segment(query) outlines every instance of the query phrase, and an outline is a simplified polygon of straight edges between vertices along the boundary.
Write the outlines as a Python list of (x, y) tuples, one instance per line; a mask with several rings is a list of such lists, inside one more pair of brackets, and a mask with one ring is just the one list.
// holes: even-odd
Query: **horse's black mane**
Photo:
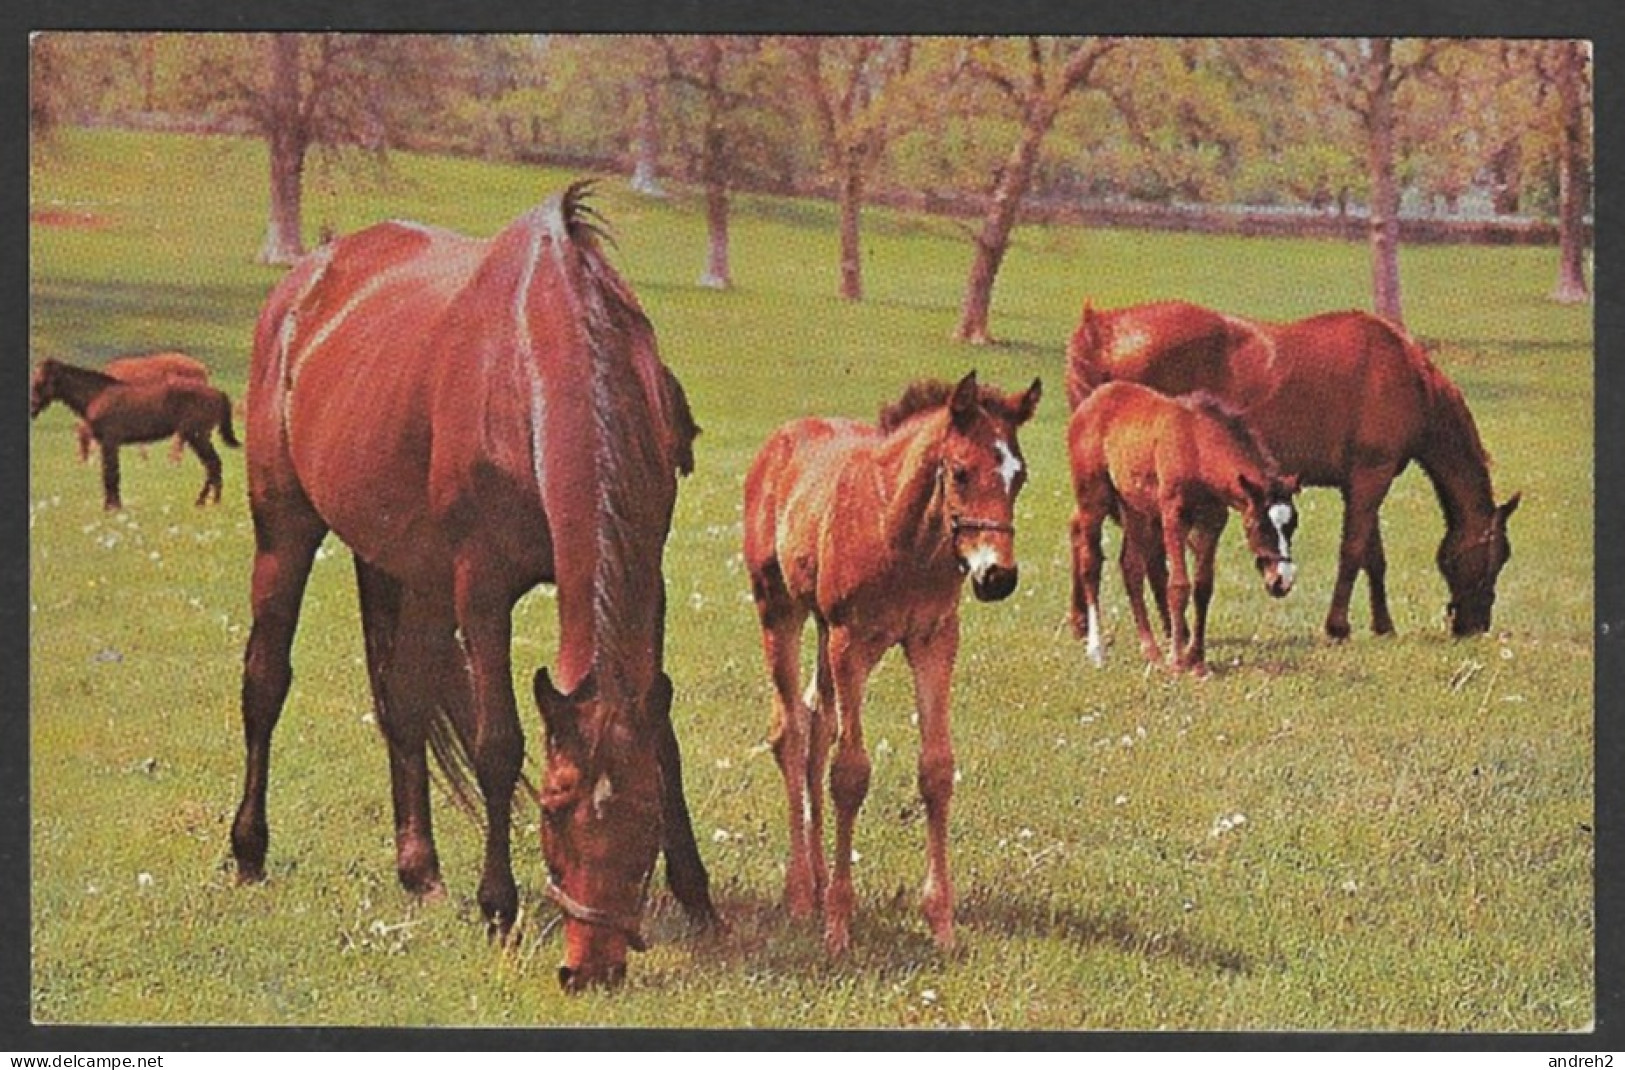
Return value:
[[(879, 413), (877, 423), (882, 434), (889, 434), (916, 415), (946, 406), (957, 385), (936, 379), (922, 379), (911, 383), (897, 400), (883, 406)], [(1003, 412), (1004, 398), (995, 387), (978, 384), (979, 401), (983, 408), (993, 412)]]

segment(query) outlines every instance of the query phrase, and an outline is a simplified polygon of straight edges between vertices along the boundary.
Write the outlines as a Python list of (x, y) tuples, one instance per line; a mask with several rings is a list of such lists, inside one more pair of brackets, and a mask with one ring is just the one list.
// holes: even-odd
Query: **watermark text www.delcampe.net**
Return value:
[(12, 1056), (9, 1061), (13, 1070), (24, 1068), (37, 1068), (41, 1070), (162, 1070), (165, 1056), (71, 1055), (55, 1055), (51, 1056)]

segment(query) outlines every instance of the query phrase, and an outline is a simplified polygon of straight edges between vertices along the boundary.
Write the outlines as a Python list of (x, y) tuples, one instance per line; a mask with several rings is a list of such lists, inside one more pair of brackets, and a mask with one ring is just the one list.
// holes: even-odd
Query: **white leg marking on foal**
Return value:
[(604, 774), (600, 777), (595, 786), (591, 799), (595, 816), (601, 820), (603, 804), (614, 794), (613, 785), (608, 775)]
[(1097, 608), (1093, 605), (1089, 605), (1087, 613), (1087, 654), (1093, 665), (1098, 668), (1103, 666), (1103, 645)]

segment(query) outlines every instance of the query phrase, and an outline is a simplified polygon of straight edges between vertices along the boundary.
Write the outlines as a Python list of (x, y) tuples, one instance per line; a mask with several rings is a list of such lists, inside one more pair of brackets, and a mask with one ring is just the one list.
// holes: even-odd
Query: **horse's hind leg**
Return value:
[[(1123, 539), (1119, 561), (1139, 639), (1142, 656), (1151, 663), (1162, 661), (1162, 653), (1151, 627), (1145, 604), (1145, 590), (1148, 571), (1162, 562), (1162, 552), (1156, 527), (1125, 512), (1122, 517)], [(1167, 634), (1167, 610), (1165, 602), (1166, 575), (1159, 584), (1154, 578), (1151, 585), (1159, 614), (1164, 622), (1164, 635)]]
[(1080, 509), (1071, 520), (1071, 536), (1073, 560), (1073, 584), (1071, 622), (1076, 637), (1087, 639), (1087, 656), (1097, 668), (1103, 665), (1104, 648), (1099, 607), (1099, 592), (1102, 563), (1101, 535), (1104, 519), (1103, 514), (1087, 513)]
[(102, 459), (102, 478), (104, 493), (104, 511), (116, 511), (122, 509), (120, 490), (120, 469), (119, 448), (117, 444), (98, 440), (101, 447)]
[(1372, 631), (1377, 636), (1393, 635), (1395, 628), (1389, 610), (1386, 587), (1386, 576), (1387, 564), (1380, 523), (1374, 523), (1372, 527), (1365, 566), (1368, 583), (1372, 613)]
[(327, 529), (302, 496), (298, 502), (282, 498), (276, 506), (254, 505), (256, 547), (251, 595), (253, 621), (244, 657), (242, 707), (247, 758), (243, 794), (232, 828), (231, 839), (239, 883), (262, 880), (268, 841), (266, 803), (270, 742), (292, 679), (290, 652), (306, 582), (314, 555)]
[(199, 506), (207, 504), (211, 499), (218, 504), (221, 496), (222, 482), (222, 465), (220, 456), (210, 441), (208, 431), (200, 433), (190, 433), (185, 436), (185, 441), (199, 458), (205, 468), (205, 481), (195, 504)]
[[(357, 557), (355, 563), (367, 662), (377, 723), (384, 735), (389, 751), (398, 876), (403, 888), (418, 896), (436, 896), (444, 893), (432, 832), (426, 752), (426, 719), (433, 713), (428, 707), (434, 696), (418, 675), (425, 668), (425, 652), (416, 648), (432, 639), (416, 619), (404, 626), (402, 608), (404, 592), (399, 582)], [(444, 627), (450, 635), (449, 619)]]
[(777, 563), (769, 561), (753, 577), (753, 590), (762, 631), (763, 650), (774, 687), (773, 721), (768, 738), (783, 778), (787, 803), (789, 846), (785, 888), (786, 909), (792, 918), (808, 917), (816, 910), (818, 898), (812, 856), (821, 846), (809, 840), (810, 794), (821, 790), (821, 785), (809, 782), (810, 715), (799, 693), (800, 639), (807, 613), (795, 605), (784, 584)]
[(820, 619), (817, 623), (817, 660), (815, 678), (805, 697), (810, 714), (807, 781), (809, 802), (807, 839), (810, 846), (812, 876), (816, 901), (822, 908), (828, 886), (828, 874), (824, 846), (825, 779), (837, 730), (835, 690), (829, 657), (829, 625)]
[(947, 855), (948, 812), (954, 785), (955, 763), (950, 736), (949, 695), (952, 673), (959, 642), (958, 613), (950, 613), (930, 634), (906, 639), (903, 649), (913, 674), (922, 747), (918, 764), (918, 787), (925, 804), (927, 819), (927, 871), (922, 897), (922, 909), (938, 946), (946, 950), (953, 946), (954, 896)]

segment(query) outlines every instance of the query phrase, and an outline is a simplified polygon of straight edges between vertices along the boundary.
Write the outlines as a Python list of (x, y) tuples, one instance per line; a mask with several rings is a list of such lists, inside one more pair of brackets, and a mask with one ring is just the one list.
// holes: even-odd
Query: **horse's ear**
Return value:
[(955, 425), (963, 428), (974, 416), (979, 405), (980, 395), (976, 372), (972, 370), (956, 386), (950, 399), (949, 406)]
[(1289, 497), (1299, 494), (1301, 487), (1297, 474), (1286, 474), (1278, 478), (1278, 485), (1282, 493)]
[(1518, 507), (1521, 502), (1521, 492), (1516, 492), (1503, 504), (1497, 507), (1496, 511), (1498, 522), (1503, 526)]
[(1021, 397), (1017, 406), (1015, 424), (1020, 425), (1031, 419), (1042, 396), (1042, 379), (1035, 377), (1030, 387)]
[(1237, 474), (1238, 485), (1243, 494), (1248, 498), (1254, 501), (1262, 501), (1265, 497), (1265, 489), (1249, 478), (1245, 473), (1241, 472)]

